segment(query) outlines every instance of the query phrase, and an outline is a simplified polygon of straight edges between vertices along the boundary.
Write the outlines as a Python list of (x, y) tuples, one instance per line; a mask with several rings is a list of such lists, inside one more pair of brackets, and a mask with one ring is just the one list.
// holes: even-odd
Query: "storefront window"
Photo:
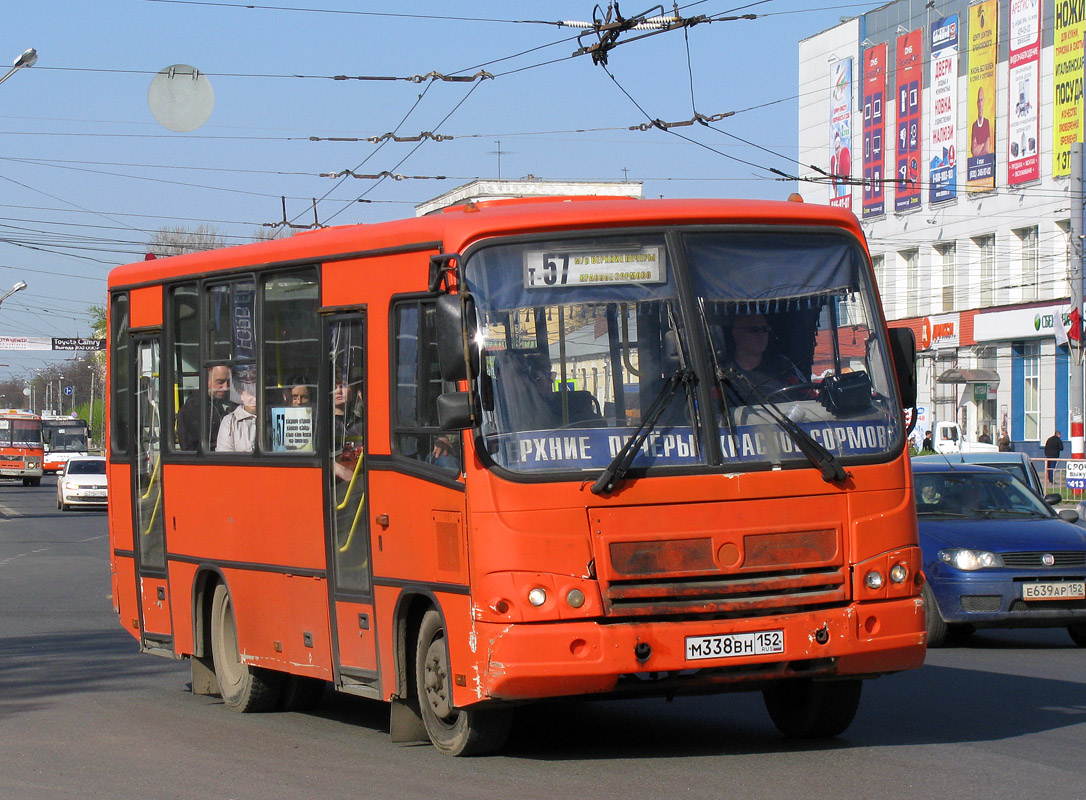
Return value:
[(1024, 427), (1023, 436), (1024, 440), (1040, 441), (1040, 343), (1026, 343), (1022, 349)]

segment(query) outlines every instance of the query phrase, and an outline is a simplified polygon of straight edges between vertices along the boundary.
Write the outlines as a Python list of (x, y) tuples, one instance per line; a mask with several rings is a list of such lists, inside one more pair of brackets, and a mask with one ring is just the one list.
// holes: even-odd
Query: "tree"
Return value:
[(202, 224), (193, 230), (179, 226), (165, 227), (153, 233), (149, 245), (149, 252), (158, 257), (165, 257), (226, 247), (226, 241), (222, 233), (214, 226)]

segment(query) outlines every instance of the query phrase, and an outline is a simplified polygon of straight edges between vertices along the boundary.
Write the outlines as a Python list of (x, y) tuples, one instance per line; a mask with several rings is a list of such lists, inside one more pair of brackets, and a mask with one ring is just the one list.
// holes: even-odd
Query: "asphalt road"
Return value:
[(37, 489), (0, 482), (0, 799), (5, 800), (68, 798), (418, 798), (888, 798), (962, 798), (1081, 797), (1086, 783), (1086, 656), (1062, 630), (981, 633), (959, 647), (930, 652), (923, 669), (867, 683), (857, 719), (842, 738), (820, 745), (793, 744), (778, 737), (758, 695), (740, 694), (701, 698), (545, 704), (520, 710), (512, 742), (505, 755), (481, 759), (449, 759), (428, 746), (394, 745), (387, 736), (387, 706), (329, 692), (315, 712), (242, 715), (230, 712), (216, 699), (189, 694), (187, 664), (138, 653), (135, 641), (121, 629), (110, 607), (106, 515), (97, 511), (58, 512), (52, 478)]

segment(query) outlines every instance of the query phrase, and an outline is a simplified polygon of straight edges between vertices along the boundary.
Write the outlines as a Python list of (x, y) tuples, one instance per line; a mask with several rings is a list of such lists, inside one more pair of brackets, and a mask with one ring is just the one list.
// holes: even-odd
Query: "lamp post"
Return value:
[(27, 284), (23, 281), (19, 281), (14, 284), (12, 288), (1, 296), (0, 297), (0, 305), (9, 297), (17, 292), (27, 288)]
[(0, 85), (20, 69), (33, 66), (38, 61), (38, 54), (34, 48), (29, 48), (19, 55), (15, 60), (12, 67), (0, 78)]

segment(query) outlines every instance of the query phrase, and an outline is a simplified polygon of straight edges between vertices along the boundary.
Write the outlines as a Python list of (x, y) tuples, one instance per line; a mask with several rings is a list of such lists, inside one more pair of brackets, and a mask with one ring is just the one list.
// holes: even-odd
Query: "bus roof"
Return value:
[(798, 202), (707, 199), (656, 200), (586, 197), (554, 198), (550, 197), (475, 202), (446, 208), (440, 213), (396, 221), (335, 227), (311, 231), (283, 239), (128, 264), (114, 269), (109, 276), (109, 288), (138, 285), (206, 272), (289, 262), (295, 260), (312, 262), (322, 257), (412, 246), (428, 246), (448, 252), (461, 252), (473, 243), (494, 236), (581, 230), (597, 228), (687, 224), (742, 224), (819, 225), (845, 229), (862, 241), (863, 235), (856, 217), (846, 210)]

